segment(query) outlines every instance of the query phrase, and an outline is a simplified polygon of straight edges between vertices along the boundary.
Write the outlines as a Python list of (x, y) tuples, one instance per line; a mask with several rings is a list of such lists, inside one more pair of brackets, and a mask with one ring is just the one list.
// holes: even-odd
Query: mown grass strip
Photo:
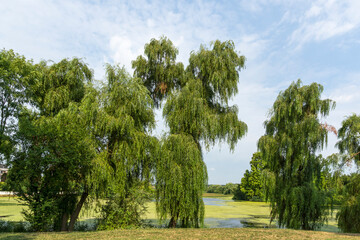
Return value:
[(95, 240), (102, 239), (293, 239), (297, 240), (310, 239), (360, 239), (360, 234), (347, 234), (312, 231), (291, 230), (285, 229), (249, 229), (245, 228), (237, 229), (223, 229), (218, 229), (143, 229), (121, 230), (108, 231), (88, 232), (58, 233), (4, 233), (0, 234), (0, 239), (10, 239), (14, 240), (19, 239), (45, 239), (43, 240), (52, 239), (97, 239)]

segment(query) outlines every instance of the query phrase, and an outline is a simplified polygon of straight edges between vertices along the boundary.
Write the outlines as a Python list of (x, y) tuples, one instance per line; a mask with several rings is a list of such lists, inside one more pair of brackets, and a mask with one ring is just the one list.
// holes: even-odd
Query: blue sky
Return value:
[[(247, 123), (249, 128), (248, 134), (238, 143), (234, 152), (230, 153), (226, 144), (217, 145), (211, 151), (204, 154), (209, 174), (209, 183), (239, 182), (245, 170), (249, 168), (249, 162), (253, 153), (257, 150), (257, 141), (264, 132), (263, 123), (266, 119), (268, 112), (280, 91), (286, 89), (290, 83), (300, 78), (304, 84), (318, 82), (324, 86), (323, 98), (331, 98), (337, 102), (337, 106), (324, 121), (339, 128), (344, 117), (360, 111), (360, 22), (360, 1), (342, 0), (336, 1), (311, 0), (292, 1), (280, 0), (269, 1), (263, 0), (243, 1), (239, 0), (217, 1), (118, 1), (93, 0), (85, 1), (13, 0), (0, 2), (0, 48), (11, 49), (38, 63), (40, 59), (57, 61), (75, 56), (83, 58), (94, 71), (97, 80), (103, 80), (104, 72), (104, 63), (117, 63), (124, 65), (132, 73), (131, 61), (143, 52), (144, 45), (152, 38), (158, 38), (163, 35), (171, 39), (179, 50), (178, 60), (187, 65), (189, 54), (192, 50), (198, 50), (201, 44), (208, 44), (214, 40), (233, 40), (237, 50), (247, 58), (245, 70), (240, 71), (239, 92), (230, 102), (239, 106), (239, 118)], [(335, 152), (336, 137), (329, 134), (329, 144), (322, 154), (327, 155)], [(159, 110), (157, 118), (158, 127), (154, 134), (159, 134), (166, 129)]]

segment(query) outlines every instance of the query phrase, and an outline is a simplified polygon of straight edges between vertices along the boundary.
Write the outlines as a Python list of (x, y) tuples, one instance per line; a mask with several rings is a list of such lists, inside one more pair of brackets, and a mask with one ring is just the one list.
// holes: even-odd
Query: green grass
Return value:
[(360, 234), (346, 234), (323, 232), (308, 231), (281, 229), (257, 229), (249, 228), (227, 229), (221, 228), (219, 229), (143, 229), (121, 230), (108, 231), (86, 232), (60, 233), (1, 233), (0, 238), (3, 239), (13, 240), (18, 239), (53, 239), (57, 240), (64, 239), (142, 239), (293, 239), (297, 240), (310, 239), (316, 239), (320, 240), (325, 239), (360, 239)]
[(21, 216), (21, 212), (25, 206), (20, 205), (20, 203), (13, 197), (0, 197), (0, 220), (13, 221), (19, 221), (24, 220), (22, 214)]
[[(217, 195), (216, 197), (222, 200), (229, 200), (221, 203), (225, 206), (219, 206), (205, 205), (205, 219), (214, 219), (214, 221), (209, 221), (206, 223), (206, 227), (219, 227), (217, 220), (235, 219), (238, 221), (242, 220), (254, 224), (268, 225), (270, 221), (269, 217), (270, 213), (269, 204), (261, 202), (237, 201), (230, 201), (233, 196), (225, 195)], [(14, 197), (0, 197), (0, 212), (1, 220), (10, 221), (19, 221), (24, 220), (21, 214), (21, 210), (24, 208)], [(147, 204), (148, 210), (144, 217), (146, 219), (151, 219), (153, 223), (157, 222), (156, 210), (154, 201)], [(326, 231), (339, 232), (334, 217), (336, 214), (333, 215), (329, 222), (320, 230)], [(80, 215), (80, 219), (82, 220), (94, 218), (96, 215), (93, 208), (88, 210), (84, 210)], [(206, 195), (203, 197), (215, 197), (213, 194), (212, 196)], [(221, 228), (224, 225), (220, 225)]]

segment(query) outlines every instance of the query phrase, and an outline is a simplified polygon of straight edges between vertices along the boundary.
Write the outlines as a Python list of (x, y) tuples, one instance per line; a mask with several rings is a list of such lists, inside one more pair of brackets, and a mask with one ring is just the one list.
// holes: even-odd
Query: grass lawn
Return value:
[[(222, 228), (225, 227), (231, 227), (231, 221), (235, 222), (237, 227), (242, 221), (253, 224), (254, 226), (259, 225), (261, 226), (268, 225), (270, 220), (269, 217), (270, 211), (269, 204), (262, 202), (236, 201), (232, 201), (230, 195), (207, 194), (203, 197), (214, 201), (218, 205), (205, 205), (205, 227), (209, 228), (218, 227)], [(13, 197), (0, 197), (0, 220), (13, 221), (19, 221), (23, 220), (21, 213), (21, 211), (24, 207)], [(147, 204), (148, 210), (144, 218), (151, 220), (152, 223), (157, 223), (157, 219), (154, 201)], [(336, 214), (333, 215), (329, 222), (320, 230), (324, 231), (339, 232), (334, 218)], [(83, 220), (92, 218), (97, 214), (92, 210), (82, 211), (80, 218)]]
[(20, 205), (20, 203), (13, 197), (0, 197), (0, 220), (13, 221), (19, 221), (23, 220), (23, 218), (21, 214), (21, 212), (25, 206)]
[(360, 234), (345, 234), (314, 231), (308, 231), (281, 229), (273, 229), (235, 228), (218, 228), (216, 229), (144, 229), (122, 230), (107, 231), (87, 232), (59, 233), (0, 233), (0, 238), (3, 239), (13, 240), (18, 239), (40, 239), (44, 240), (49, 239), (131, 239), (293, 239), (297, 240), (310, 239), (360, 239)]

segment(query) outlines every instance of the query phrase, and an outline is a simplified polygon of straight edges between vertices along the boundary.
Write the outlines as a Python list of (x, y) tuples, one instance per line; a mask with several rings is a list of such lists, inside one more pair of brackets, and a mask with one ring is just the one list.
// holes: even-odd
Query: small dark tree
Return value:
[[(262, 178), (261, 173), (264, 168), (264, 163), (262, 159), (260, 151), (256, 153), (254, 153), (252, 158), (250, 162), (251, 170), (246, 170), (242, 179), (236, 194), (234, 194), (234, 199), (241, 200), (262, 200), (264, 196), (263, 193), (263, 189)], [(246, 196), (245, 198), (243, 197)]]

